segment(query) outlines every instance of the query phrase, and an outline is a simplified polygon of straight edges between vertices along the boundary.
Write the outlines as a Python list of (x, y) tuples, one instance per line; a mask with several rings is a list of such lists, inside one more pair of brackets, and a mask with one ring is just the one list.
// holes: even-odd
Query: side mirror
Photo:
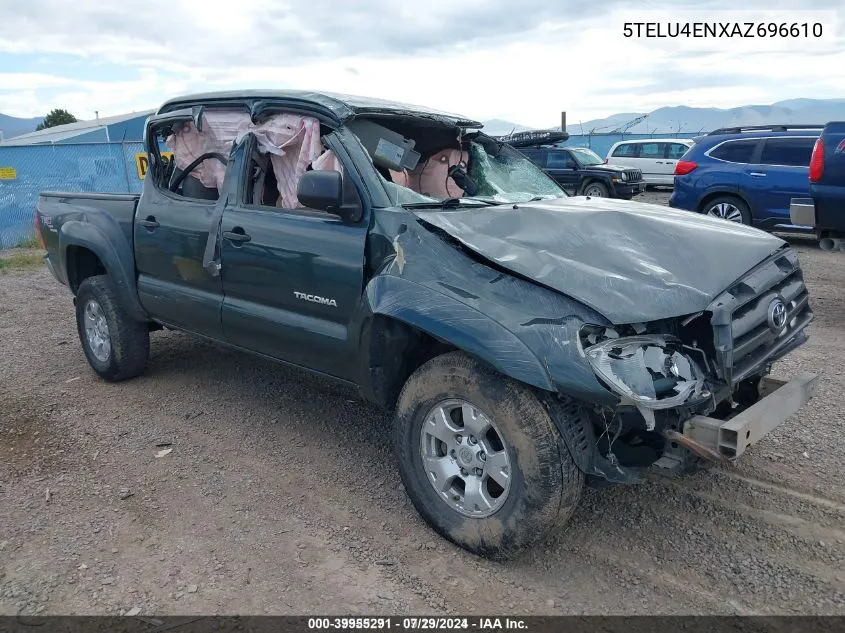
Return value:
[(297, 195), (299, 202), (309, 208), (339, 215), (342, 213), (343, 191), (342, 174), (334, 170), (313, 170), (305, 172), (298, 182)]

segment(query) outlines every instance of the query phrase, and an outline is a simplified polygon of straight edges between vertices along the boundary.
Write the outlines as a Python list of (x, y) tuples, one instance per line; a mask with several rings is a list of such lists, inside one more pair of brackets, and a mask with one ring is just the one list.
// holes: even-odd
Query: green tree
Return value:
[(57, 108), (52, 110), (37, 127), (36, 130), (41, 130), (61, 125), (77, 122), (79, 120), (72, 114), (64, 109)]

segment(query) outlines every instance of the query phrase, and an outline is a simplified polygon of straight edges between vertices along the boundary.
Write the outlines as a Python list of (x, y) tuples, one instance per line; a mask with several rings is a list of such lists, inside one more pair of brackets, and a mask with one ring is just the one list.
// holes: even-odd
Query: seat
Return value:
[(219, 196), (218, 188), (205, 187), (200, 180), (192, 175), (188, 175), (184, 180), (182, 184), (182, 195), (186, 197), (207, 200), (217, 200)]

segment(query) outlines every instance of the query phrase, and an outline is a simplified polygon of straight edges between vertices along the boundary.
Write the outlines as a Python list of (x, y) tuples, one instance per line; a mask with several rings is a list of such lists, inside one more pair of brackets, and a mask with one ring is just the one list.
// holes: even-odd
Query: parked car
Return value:
[(640, 169), (643, 175), (643, 179), (647, 185), (673, 185), (675, 165), (694, 143), (692, 139), (680, 139), (672, 138), (658, 139), (639, 139), (625, 140), (614, 143), (607, 153), (605, 163), (610, 163), (623, 167)]
[(645, 183), (640, 169), (606, 164), (601, 157), (589, 148), (579, 147), (518, 147), (519, 151), (544, 170), (559, 184), (568, 191), (587, 196), (629, 199), (645, 190)]
[(813, 146), (823, 126), (799, 125), (778, 125), (719, 129), (696, 139), (693, 146), (675, 165), (674, 190), (669, 201), (669, 206), (754, 226), (766, 230), (778, 229), (807, 230), (791, 223), (789, 208), (792, 198), (808, 196), (808, 172)]
[(790, 216), (793, 223), (810, 226), (819, 238), (821, 248), (825, 250), (845, 250), (845, 121), (827, 123), (815, 143), (811, 157), (808, 177), (809, 183), (809, 198), (793, 198), (790, 207)]
[(769, 375), (772, 364), (804, 343), (813, 315), (797, 255), (782, 239), (750, 228), (636, 202), (571, 196), (519, 152), (480, 132), (481, 124), (465, 117), (389, 102), (308, 92), (263, 90), (202, 94), (168, 100), (148, 120), (144, 135), (149, 164), (141, 194), (41, 192), (34, 215), (49, 270), (73, 297), (78, 335), (87, 361), (98, 376), (113, 383), (139, 376), (148, 366), (151, 332), (166, 327), (357, 386), (362, 397), (393, 413), (393, 444), (404, 487), (417, 510), (438, 533), (476, 554), (502, 559), (545, 538), (573, 514), (586, 484), (641, 482), (649, 469), (688, 473), (704, 460), (732, 461), (807, 402), (818, 378), (803, 374), (785, 382)]

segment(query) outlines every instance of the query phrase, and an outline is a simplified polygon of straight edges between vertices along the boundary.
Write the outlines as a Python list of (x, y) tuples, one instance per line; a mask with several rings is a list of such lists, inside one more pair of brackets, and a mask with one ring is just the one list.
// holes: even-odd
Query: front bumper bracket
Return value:
[(737, 459), (750, 447), (783, 423), (811, 399), (819, 378), (817, 374), (802, 374), (787, 382), (768, 377), (761, 378), (759, 389), (761, 397), (755, 404), (727, 420), (722, 420), (704, 416), (694, 416), (685, 422), (683, 435), (698, 444), (732, 461)]

